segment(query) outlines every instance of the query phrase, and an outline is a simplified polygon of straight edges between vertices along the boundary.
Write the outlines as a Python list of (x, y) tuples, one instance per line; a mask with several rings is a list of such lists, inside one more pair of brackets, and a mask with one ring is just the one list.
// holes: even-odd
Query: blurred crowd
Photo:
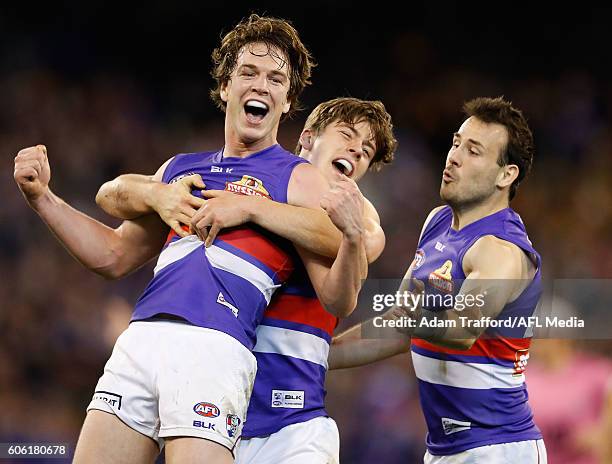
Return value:
[[(14, 156), (22, 148), (40, 143), (47, 145), (52, 174), (51, 189), (74, 207), (112, 226), (119, 223), (98, 210), (93, 199), (100, 184), (124, 172), (153, 173), (162, 162), (176, 153), (216, 149), (223, 144), (223, 114), (204, 117), (180, 114), (157, 101), (151, 90), (141, 86), (138, 79), (121, 73), (101, 73), (76, 80), (42, 66), (0, 74), (0, 145), (5, 168), (0, 172), (0, 275), (0, 442), (59, 441), (74, 445), (94, 387), (118, 334), (127, 326), (133, 304), (153, 273), (151, 264), (121, 281), (109, 282), (86, 271), (70, 257), (23, 200), (11, 176)], [(545, 278), (612, 278), (612, 87), (609, 82), (579, 70), (570, 70), (554, 78), (534, 75), (520, 79), (446, 67), (427, 61), (427, 44), (414, 38), (402, 38), (391, 52), (398, 54), (398, 69), (379, 77), (379, 92), (354, 97), (382, 99), (392, 115), (400, 145), (393, 165), (368, 176), (362, 184), (363, 193), (377, 206), (388, 241), (383, 255), (370, 269), (370, 278), (399, 278), (411, 262), (422, 223), (430, 209), (439, 204), (438, 190), (446, 152), (460, 123), (462, 102), (473, 97), (505, 95), (526, 113), (536, 138), (536, 156), (532, 175), (522, 184), (512, 205), (521, 215), (536, 249), (542, 254)], [(341, 431), (341, 458), (346, 463), (372, 463), (419, 462), (424, 451), (425, 430), (409, 355), (405, 355), (369, 367), (330, 373), (328, 383), (328, 406)], [(279, 140), (288, 150), (294, 147), (307, 111), (281, 125)], [(610, 372), (610, 344), (604, 342), (580, 348)], [(305, 102), (311, 110), (321, 99), (335, 97), (316, 90), (316, 84), (306, 95)], [(212, 107), (196, 79), (185, 87)], [(400, 60), (401, 54), (410, 54), (415, 60)]]

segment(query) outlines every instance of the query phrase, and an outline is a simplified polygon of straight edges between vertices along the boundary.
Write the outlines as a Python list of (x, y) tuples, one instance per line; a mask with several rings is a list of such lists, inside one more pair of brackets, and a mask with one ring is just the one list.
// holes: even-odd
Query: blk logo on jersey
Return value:
[(246, 195), (251, 195), (264, 197), (269, 199), (271, 198), (269, 192), (265, 188), (261, 180), (251, 176), (247, 175), (243, 175), (240, 181), (226, 183), (225, 190), (230, 192), (235, 193)]
[(271, 407), (276, 408), (302, 409), (304, 406), (305, 392), (303, 391), (272, 390), (272, 396)]
[(195, 413), (201, 416), (214, 418), (219, 416), (220, 412), (219, 408), (215, 405), (211, 403), (201, 402), (194, 405), (193, 409)]

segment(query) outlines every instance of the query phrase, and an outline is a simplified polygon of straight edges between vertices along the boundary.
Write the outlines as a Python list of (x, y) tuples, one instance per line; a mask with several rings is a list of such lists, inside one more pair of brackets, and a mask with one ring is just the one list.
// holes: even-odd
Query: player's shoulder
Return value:
[(424, 233), (428, 227), (429, 225), (433, 225), (432, 221), (440, 212), (448, 210), (449, 212), (451, 208), (445, 205), (441, 205), (434, 208), (430, 211), (423, 224), (420, 235), (420, 239), (419, 240), (423, 238)]
[(376, 208), (372, 202), (367, 198), (364, 195), (364, 216), (365, 218), (374, 220), (376, 223), (380, 224), (380, 217)]

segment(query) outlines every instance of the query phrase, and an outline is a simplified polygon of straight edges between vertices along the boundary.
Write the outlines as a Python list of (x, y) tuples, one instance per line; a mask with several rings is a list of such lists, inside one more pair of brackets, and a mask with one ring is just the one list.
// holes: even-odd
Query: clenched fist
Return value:
[(15, 158), (14, 178), (23, 194), (26, 200), (30, 205), (41, 197), (47, 192), (51, 174), (45, 145), (37, 145), (37, 146), (21, 149)]
[(357, 185), (353, 180), (342, 174), (338, 174), (338, 178), (333, 182), (329, 191), (324, 194), (321, 200), (321, 207), (325, 210), (335, 226), (347, 236), (355, 237), (363, 233), (364, 229), (363, 221), (364, 209), (364, 199)]

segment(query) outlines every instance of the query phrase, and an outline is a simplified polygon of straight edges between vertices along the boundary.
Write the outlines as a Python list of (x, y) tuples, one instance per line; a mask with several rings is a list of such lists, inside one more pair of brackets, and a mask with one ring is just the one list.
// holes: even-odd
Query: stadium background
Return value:
[[(79, 5), (0, 8), (0, 145), (3, 163), (0, 180), (0, 306), (0, 442), (57, 441), (75, 443), (92, 390), (118, 334), (127, 323), (132, 306), (151, 275), (151, 265), (120, 281), (110, 283), (82, 269), (63, 249), (24, 202), (11, 176), (14, 157), (19, 149), (39, 143), (47, 144), (52, 172), (51, 188), (73, 206), (107, 223), (118, 224), (95, 207), (94, 194), (103, 182), (125, 172), (153, 173), (164, 160), (176, 153), (217, 148), (223, 144), (223, 116), (208, 99), (210, 55), (221, 34), (251, 11), (292, 19), (319, 64), (302, 99), (308, 109), (280, 126), (279, 141), (292, 150), (308, 111), (321, 101), (341, 95), (382, 100), (393, 117), (400, 146), (393, 165), (367, 177), (361, 188), (379, 209), (388, 244), (380, 260), (369, 269), (371, 278), (399, 278), (411, 261), (423, 219), (438, 202), (438, 189), (445, 156), (461, 117), (461, 103), (473, 97), (505, 95), (526, 113), (535, 134), (537, 152), (532, 176), (522, 185), (512, 206), (520, 212), (536, 248), (543, 254), (545, 278), (609, 278), (612, 274), (612, 93), (608, 27), (609, 9), (544, 10), (525, 5), (498, 11), (462, 5), (415, 5), (405, 12), (376, 3), (366, 6), (316, 4), (289, 7), (231, 4), (214, 6), (194, 2), (123, 5), (94, 1)], [(350, 463), (420, 462), (425, 431), (409, 356), (402, 356), (367, 368), (331, 373), (328, 382), (328, 405), (340, 428), (342, 462)], [(580, 344), (590, 356), (610, 356), (610, 342)]]

